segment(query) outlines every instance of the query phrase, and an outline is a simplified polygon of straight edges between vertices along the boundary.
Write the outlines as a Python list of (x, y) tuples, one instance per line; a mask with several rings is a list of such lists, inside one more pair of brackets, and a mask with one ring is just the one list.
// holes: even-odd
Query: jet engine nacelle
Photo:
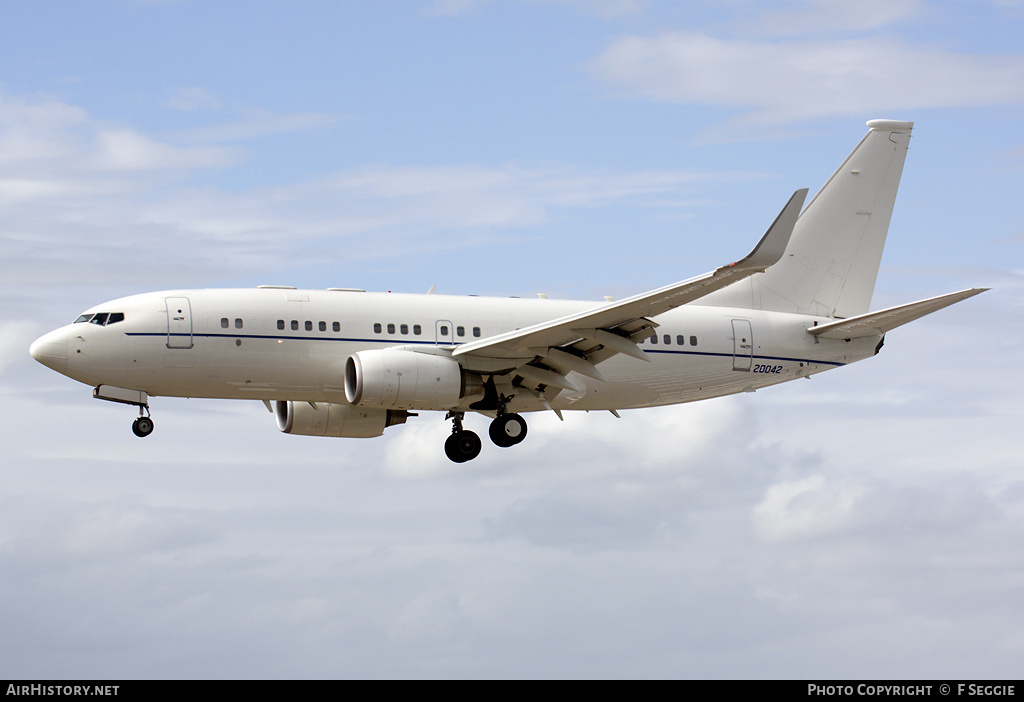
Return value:
[(442, 410), (457, 407), (463, 398), (482, 395), (484, 391), (482, 376), (463, 370), (458, 362), (450, 357), (401, 349), (388, 348), (357, 352), (347, 359), (345, 373), (345, 396), (351, 404), (366, 407), (388, 407), (398, 409)]
[(379, 437), (387, 426), (405, 423), (408, 413), (401, 411), (355, 407), (343, 404), (319, 403), (315, 407), (305, 402), (275, 401), (275, 414), (279, 429), (285, 433), (299, 435), (358, 438)]

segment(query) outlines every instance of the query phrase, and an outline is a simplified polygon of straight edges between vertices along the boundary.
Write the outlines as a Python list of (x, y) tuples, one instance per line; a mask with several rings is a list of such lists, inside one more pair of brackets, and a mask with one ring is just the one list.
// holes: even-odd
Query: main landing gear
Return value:
[(465, 413), (459, 412), (449, 412), (445, 419), (453, 418), (453, 426), (452, 433), (446, 441), (444, 446), (446, 455), (452, 462), (461, 463), (471, 460), (479, 455), (481, 448), (481, 441), (478, 435), (471, 431), (463, 429), (462, 422)]
[(493, 443), (500, 447), (510, 447), (519, 443), (524, 439), (527, 433), (527, 423), (520, 415), (513, 413), (500, 415), (493, 420), (489, 427), (489, 435)]
[[(477, 433), (462, 428), (463, 412), (449, 412), (445, 419), (453, 419), (452, 433), (445, 442), (445, 454), (453, 462), (462, 463), (476, 458), (481, 451), (482, 443)], [(493, 443), (500, 447), (510, 447), (519, 443), (527, 436), (527, 423), (520, 415), (513, 413), (501, 413), (490, 424), (489, 435)]]

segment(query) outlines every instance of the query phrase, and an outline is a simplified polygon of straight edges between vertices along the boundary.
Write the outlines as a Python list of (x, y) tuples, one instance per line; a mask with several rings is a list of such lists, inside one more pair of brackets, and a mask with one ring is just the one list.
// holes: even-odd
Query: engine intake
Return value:
[(279, 429), (285, 433), (299, 435), (336, 437), (367, 438), (380, 436), (387, 427), (394, 425), (405, 423), (409, 413), (399, 410), (387, 410), (355, 407), (342, 404), (318, 403), (316, 407), (304, 402), (275, 401), (275, 414)]
[(482, 395), (484, 391), (483, 380), (480, 375), (463, 370), (458, 362), (450, 357), (407, 350), (390, 348), (357, 352), (347, 359), (345, 371), (345, 396), (351, 404), (366, 407), (388, 407), (399, 409), (443, 410), (457, 407), (462, 399)]

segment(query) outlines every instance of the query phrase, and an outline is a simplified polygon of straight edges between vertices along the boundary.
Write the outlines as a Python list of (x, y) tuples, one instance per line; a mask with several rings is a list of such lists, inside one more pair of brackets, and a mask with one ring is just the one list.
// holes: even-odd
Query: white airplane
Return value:
[(142, 438), (154, 430), (147, 400), (156, 396), (261, 400), (275, 414), (280, 431), (291, 434), (340, 437), (375, 437), (421, 410), (444, 411), (454, 424), (444, 452), (457, 463), (477, 457), (482, 440), (462, 424), (467, 411), (490, 416), (490, 439), (500, 447), (511, 447), (526, 438), (527, 425), (520, 413), (535, 411), (618, 410), (682, 403), (753, 390), (843, 366), (877, 354), (887, 331), (987, 290), (976, 287), (876, 312), (868, 312), (913, 124), (907, 121), (871, 120), (867, 135), (801, 213), (807, 189), (796, 191), (749, 256), (707, 274), (618, 301), (593, 302), (375, 293), (352, 289), (302, 290), (277, 285), (246, 289), (164, 291), (121, 298), (86, 310), (76, 321), (34, 341), (29, 352), (38, 362), (94, 388), (93, 397), (140, 407), (132, 430)]

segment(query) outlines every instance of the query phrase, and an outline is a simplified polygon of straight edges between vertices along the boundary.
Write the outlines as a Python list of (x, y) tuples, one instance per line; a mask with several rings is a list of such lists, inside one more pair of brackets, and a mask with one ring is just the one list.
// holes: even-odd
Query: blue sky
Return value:
[[(3, 4), (0, 10), (0, 381), (4, 424), (0, 530), (0, 674), (7, 677), (430, 676), (1013, 677), (1019, 675), (1024, 497), (1021, 392), (1024, 148), (1024, 4), (1018, 1), (688, 2), (549, 0), (265, 3), (122, 0)], [(875, 298), (875, 309), (976, 285), (993, 291), (890, 334), (882, 355), (857, 366), (741, 398), (611, 416), (532, 417), (530, 438), (514, 451), (488, 451), (467, 467), (450, 465), (439, 450), (448, 425), (426, 415), (371, 442), (282, 436), (260, 404), (162, 399), (153, 402), (158, 431), (143, 443), (129, 432), (130, 411), (91, 400), (89, 390), (34, 363), (25, 351), (32, 339), (101, 301), (148, 290), (266, 284), (394, 290), (600, 299), (656, 287), (712, 269), (747, 253), (795, 188), (819, 188), (863, 135), (866, 120), (883, 117), (916, 122)]]

